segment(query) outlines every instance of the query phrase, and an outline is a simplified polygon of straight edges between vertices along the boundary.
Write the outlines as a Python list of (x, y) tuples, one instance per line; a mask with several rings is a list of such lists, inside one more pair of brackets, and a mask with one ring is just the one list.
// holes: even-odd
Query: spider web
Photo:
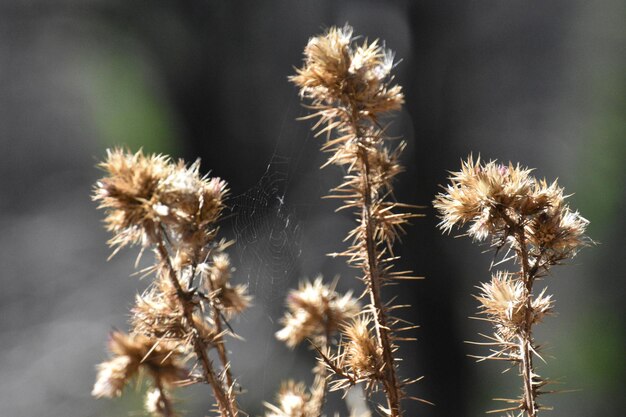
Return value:
[(300, 224), (293, 211), (285, 201), (291, 158), (274, 154), (264, 174), (256, 185), (243, 194), (236, 197), (232, 201), (234, 213), (233, 228), (236, 239), (236, 248), (238, 255), (240, 273), (247, 277), (250, 291), (266, 305), (282, 307), (282, 296), (290, 283), (296, 279), (299, 272), (299, 258), (302, 252), (300, 242)]

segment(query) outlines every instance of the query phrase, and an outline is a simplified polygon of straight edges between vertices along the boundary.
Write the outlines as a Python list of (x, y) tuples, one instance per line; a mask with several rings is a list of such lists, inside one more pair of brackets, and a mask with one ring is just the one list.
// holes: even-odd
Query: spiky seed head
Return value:
[(179, 360), (179, 352), (166, 343), (159, 343), (142, 335), (130, 335), (115, 330), (110, 336), (109, 349), (113, 356), (112, 359), (97, 366), (98, 374), (96, 382), (91, 394), (96, 397), (118, 397), (125, 386), (138, 372), (141, 367), (147, 370), (154, 378), (158, 378), (163, 384), (171, 384), (184, 378), (187, 373)]
[[(215, 225), (224, 207), (224, 200), (228, 192), (225, 182), (218, 178), (212, 178), (202, 177), (199, 172), (199, 160), (187, 167), (182, 159), (176, 164), (172, 164), (169, 175), (160, 183), (160, 206), (166, 215), (162, 216), (162, 220), (170, 229), (171, 238), (176, 239), (179, 246), (179, 251), (186, 249), (193, 253), (197, 248), (206, 246), (214, 237)], [(193, 261), (199, 262), (198, 258)]]
[(144, 155), (142, 151), (133, 154), (120, 149), (107, 150), (107, 159), (98, 166), (108, 174), (96, 184), (93, 195), (93, 200), (99, 202), (99, 208), (105, 209), (106, 213), (105, 222), (107, 229), (115, 235), (109, 242), (112, 246), (120, 246), (140, 244), (147, 246), (154, 241), (156, 225), (159, 219), (161, 211), (158, 192), (159, 184), (167, 177), (169, 170), (169, 159), (162, 155)]
[(316, 339), (336, 332), (341, 324), (358, 313), (360, 308), (357, 300), (352, 296), (351, 292), (341, 295), (334, 290), (334, 286), (324, 285), (321, 275), (312, 282), (308, 281), (302, 282), (297, 290), (291, 291), (287, 298), (288, 311), (281, 321), (284, 326), (275, 336), (292, 348), (307, 338)]
[[(193, 336), (192, 330), (186, 319), (175, 289), (165, 276), (161, 275), (142, 295), (137, 295), (135, 305), (131, 311), (131, 325), (134, 333), (142, 335), (155, 340), (177, 343), (183, 349), (188, 346)], [(192, 316), (194, 321), (193, 325), (201, 338), (209, 346), (214, 346), (218, 334), (211, 320), (198, 312)]]
[[(482, 165), (479, 157), (475, 162), (471, 155), (463, 164), (460, 171), (451, 173), (450, 183), (445, 189), (445, 193), (440, 193), (434, 202), (434, 206), (440, 211), (442, 220), (439, 226), (448, 232), (455, 225), (461, 226), (468, 222), (472, 223), (469, 230), (469, 234), (478, 240), (483, 240), (488, 236), (496, 232), (505, 225), (502, 219), (502, 214), (511, 215), (516, 221), (520, 206), (525, 208), (523, 212), (540, 209), (541, 202), (535, 202), (530, 198), (534, 183), (530, 175), (531, 170), (519, 166), (497, 164), (495, 160)], [(501, 214), (500, 210), (507, 210)]]
[(530, 175), (532, 170), (511, 164), (502, 165), (492, 161), (482, 165), (479, 157), (475, 162), (471, 155), (462, 164), (461, 170), (451, 174), (449, 183), (433, 202), (435, 208), (439, 210), (441, 218), (440, 228), (448, 232), (455, 226), (469, 225), (468, 234), (479, 241), (491, 238), (496, 245), (501, 245), (512, 232), (512, 227), (523, 228), (527, 233), (533, 254), (541, 257), (544, 264), (549, 265), (574, 256), (579, 248), (592, 242), (584, 235), (588, 222), (576, 212), (571, 211), (565, 203), (563, 189), (555, 182), (549, 184)]
[(305, 384), (290, 380), (281, 385), (277, 398), (277, 405), (265, 404), (268, 409), (266, 413), (266, 417), (315, 417), (310, 405), (311, 396), (307, 391)]
[(107, 151), (107, 159), (98, 166), (107, 174), (95, 186), (93, 197), (106, 212), (105, 225), (114, 235), (109, 244), (118, 248), (128, 245), (142, 244), (145, 248), (154, 242), (160, 226), (167, 228), (168, 237), (176, 244), (178, 252), (188, 252), (186, 257), (180, 256), (177, 261), (200, 262), (196, 257), (206, 255), (197, 249), (205, 247), (214, 239), (216, 230), (215, 224), (221, 213), (228, 190), (225, 182), (218, 178), (202, 177), (199, 172), (199, 160), (187, 167), (182, 160), (174, 164), (168, 157), (161, 155), (144, 155), (142, 151), (132, 153), (117, 148)]
[(526, 228), (529, 238), (529, 242), (535, 247), (537, 251), (542, 251), (548, 264), (555, 264), (564, 259), (573, 257), (581, 247), (589, 245), (592, 242), (585, 236), (585, 232), (588, 225), (589, 221), (581, 216), (578, 212), (571, 211), (569, 207), (561, 202), (557, 202), (555, 206), (551, 207), (544, 212), (534, 217)]
[(353, 28), (347, 25), (342, 28), (332, 27), (324, 34), (310, 39), (304, 51), (304, 64), (290, 80), (299, 87), (301, 96), (311, 99), (315, 107), (330, 110), (342, 105), (349, 105), (363, 117), (374, 118), (379, 114), (399, 109), (404, 101), (401, 86), (391, 84), (390, 72), (393, 66), (394, 53), (384, 49), (377, 40), (370, 43), (366, 40), (361, 45), (354, 45)]
[(499, 271), (492, 276), (492, 280), (488, 283), (481, 283), (481, 294), (475, 297), (481, 304), (481, 312), (489, 317), (494, 324), (497, 332), (505, 342), (522, 334), (527, 324), (527, 311), (530, 315), (529, 321), (533, 324), (540, 322), (544, 317), (552, 312), (554, 303), (551, 295), (545, 295), (545, 289), (536, 297), (531, 299), (529, 313), (527, 300), (530, 296), (527, 292), (522, 281), (506, 271)]
[(506, 340), (513, 338), (519, 331), (525, 322), (525, 305), (527, 297), (523, 282), (515, 279), (507, 272), (498, 271), (492, 278), (491, 282), (487, 283), (482, 283), (480, 287), (482, 293), (476, 297), (481, 304), (482, 313), (487, 315), (496, 325), (498, 333)]
[(245, 310), (251, 303), (252, 298), (247, 291), (247, 286), (243, 285), (237, 285), (233, 286), (230, 282), (234, 269), (231, 265), (229, 256), (225, 253), (221, 247), (214, 248), (214, 252), (209, 262), (204, 262), (198, 265), (198, 271), (202, 279), (202, 284), (205, 290), (209, 293), (211, 298), (216, 302), (227, 316), (231, 317)]
[(359, 316), (343, 326), (341, 330), (344, 339), (342, 343), (343, 353), (342, 359), (344, 367), (348, 368), (357, 379), (377, 379), (381, 374), (383, 369), (382, 350), (378, 345), (375, 338), (370, 329), (371, 325), (371, 317), (365, 316)]

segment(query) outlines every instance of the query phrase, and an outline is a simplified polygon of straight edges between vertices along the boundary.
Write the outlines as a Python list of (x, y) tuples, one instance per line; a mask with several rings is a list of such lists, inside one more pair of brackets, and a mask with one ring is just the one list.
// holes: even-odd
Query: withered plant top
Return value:
[(445, 192), (438, 194), (433, 206), (441, 212), (440, 228), (449, 232), (455, 225), (460, 227), (469, 223), (468, 235), (479, 241), (489, 239), (494, 246), (500, 247), (508, 243), (518, 248), (518, 244), (514, 238), (516, 233), (523, 232), (526, 237), (534, 267), (538, 269), (546, 266), (553, 265), (567, 258), (572, 258), (581, 246), (588, 245), (591, 241), (584, 235), (588, 222), (576, 211), (572, 211), (567, 204), (563, 188), (559, 187), (556, 181), (549, 183), (544, 179), (539, 180), (531, 175), (532, 170), (511, 164), (500, 164), (494, 161), (482, 164), (479, 157), (475, 162), (471, 156), (462, 163), (461, 171), (451, 173), (450, 182), (445, 188)]
[[(395, 417), (401, 415), (400, 401), (405, 395), (403, 388), (409, 381), (399, 381), (396, 372), (395, 353), (399, 320), (388, 313), (397, 306), (386, 305), (381, 296), (381, 287), (393, 279), (409, 278), (406, 272), (393, 272), (393, 245), (410, 218), (417, 216), (403, 211), (412, 206), (396, 202), (393, 197), (393, 180), (403, 170), (399, 157), (406, 144), (398, 140), (394, 148), (379, 119), (384, 113), (399, 110), (404, 101), (401, 87), (392, 83), (393, 53), (381, 46), (379, 41), (356, 43), (351, 26), (340, 28), (332, 27), (322, 35), (310, 39), (304, 51), (304, 63), (290, 79), (300, 90), (301, 97), (307, 101), (312, 113), (302, 119), (318, 118), (313, 130), (317, 130), (316, 136), (326, 134), (326, 141), (322, 149), (330, 153), (328, 164), (340, 165), (347, 171), (343, 183), (331, 191), (330, 197), (342, 199), (344, 203), (341, 209), (353, 208), (359, 224), (349, 233), (350, 248), (335, 255), (346, 257), (349, 264), (361, 270), (368, 302), (356, 322), (340, 327), (344, 338), (363, 345), (355, 347), (349, 343), (342, 345), (333, 357), (322, 354), (322, 358), (334, 380), (331, 389), (345, 388), (367, 379), (367, 387), (373, 390), (382, 388), (387, 398), (387, 405), (379, 404), (379, 409), (383, 414)], [(367, 359), (357, 352), (376, 352), (380, 357)]]

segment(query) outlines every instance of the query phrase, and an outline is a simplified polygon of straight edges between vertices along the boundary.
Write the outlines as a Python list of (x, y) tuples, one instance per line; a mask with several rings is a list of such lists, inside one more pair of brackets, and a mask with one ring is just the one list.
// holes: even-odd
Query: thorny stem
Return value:
[(179, 281), (176, 273), (173, 267), (166, 247), (163, 241), (163, 236), (160, 234), (156, 242), (157, 251), (161, 260), (167, 269), (168, 274), (168, 278), (176, 290), (178, 300), (181, 304), (184, 316), (188, 324), (192, 330), (192, 343), (196, 356), (202, 367), (206, 382), (210, 385), (213, 391), (220, 413), (224, 417), (237, 417), (238, 411), (234, 404), (234, 400), (229, 393), (225, 391), (223, 385), (216, 375), (207, 352), (207, 346), (200, 336), (194, 324), (193, 317), (193, 310), (194, 306), (191, 302), (190, 292), (184, 291)]
[(523, 227), (517, 227), (515, 234), (519, 247), (519, 251), (521, 267), (521, 273), (526, 292), (525, 320), (524, 327), (521, 333), (518, 337), (520, 345), (521, 361), (521, 371), (524, 387), (524, 407), (527, 412), (529, 417), (536, 417), (538, 412), (537, 403), (537, 393), (533, 383), (534, 370), (532, 352), (532, 287), (534, 282), (535, 268), (530, 268), (526, 243), (526, 239)]
[(371, 185), (369, 175), (369, 167), (367, 149), (361, 148), (359, 154), (363, 178), (363, 205), (361, 215), (361, 227), (365, 229), (365, 239), (367, 255), (367, 263), (364, 268), (371, 302), (375, 315), (375, 327), (377, 340), (383, 351), (383, 360), (384, 364), (383, 375), (383, 383), (391, 417), (400, 417), (400, 402), (398, 384), (386, 316), (380, 293), (381, 283), (381, 278), (379, 274), (378, 253), (374, 235), (375, 221), (371, 212)]
[[(211, 302), (212, 313), (214, 322), (216, 327), (216, 333), (219, 335), (216, 341), (216, 346), (218, 353), (219, 358), (226, 375), (226, 381), (230, 390), (233, 386), (233, 380), (232, 375), (230, 368), (226, 350), (224, 343), (223, 337), (222, 316), (220, 310), (217, 305), (213, 302)], [(211, 293), (215, 292), (214, 291), (213, 284), (211, 280), (208, 280)], [(234, 400), (234, 394), (231, 394), (233, 398), (231, 399)]]

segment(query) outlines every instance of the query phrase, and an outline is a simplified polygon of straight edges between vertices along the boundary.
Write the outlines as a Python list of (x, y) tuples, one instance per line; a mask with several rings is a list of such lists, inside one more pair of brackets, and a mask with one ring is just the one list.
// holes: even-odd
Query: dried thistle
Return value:
[(280, 321), (285, 327), (276, 333), (276, 337), (285, 342), (291, 349), (307, 338), (311, 340), (318, 346), (325, 346), (332, 333), (336, 332), (341, 324), (358, 313), (360, 309), (358, 302), (349, 292), (342, 296), (335, 292), (334, 284), (330, 286), (323, 284), (322, 278), (320, 276), (312, 282), (306, 281), (302, 282), (297, 290), (292, 290), (287, 297), (287, 303), (288, 311)]
[(343, 338), (338, 355), (334, 358), (335, 366), (346, 371), (343, 381), (339, 380), (340, 384), (335, 384), (334, 389), (341, 388), (347, 388), (355, 383), (364, 382), (367, 387), (373, 387), (374, 383), (382, 381), (384, 378), (383, 370), (385, 365), (382, 360), (382, 348), (378, 345), (375, 337), (370, 330), (372, 325), (370, 317), (358, 317), (344, 326), (342, 330)]
[(146, 247), (156, 241), (159, 215), (158, 189), (160, 184), (166, 177), (169, 171), (169, 160), (165, 156), (159, 155), (146, 156), (140, 152), (133, 154), (127, 153), (120, 149), (107, 150), (107, 159), (98, 166), (109, 174), (98, 182), (94, 191), (93, 199), (99, 202), (99, 208), (105, 209), (107, 215), (105, 221), (107, 230), (115, 234), (108, 244), (118, 249), (126, 245), (141, 244)]
[[(402, 142), (392, 149), (379, 118), (384, 114), (399, 109), (405, 100), (401, 87), (392, 83), (393, 53), (382, 47), (378, 41), (355, 44), (351, 26), (341, 28), (331, 27), (325, 34), (310, 39), (304, 51), (304, 64), (290, 80), (300, 88), (300, 95), (309, 102), (313, 113), (305, 118), (318, 118), (314, 128), (318, 135), (326, 134), (327, 139), (322, 149), (331, 153), (327, 164), (336, 164), (348, 170), (343, 183), (332, 191), (331, 197), (344, 199), (344, 208), (354, 209), (360, 223), (348, 236), (352, 243), (348, 250), (337, 255), (346, 257), (351, 265), (362, 270), (369, 302), (365, 309), (372, 317), (376, 345), (381, 357), (378, 381), (387, 398), (387, 407), (382, 411), (393, 417), (401, 415), (400, 402), (404, 394), (396, 373), (394, 354), (394, 325), (399, 322), (390, 316), (388, 309), (381, 297), (381, 287), (393, 279), (410, 278), (392, 271), (393, 245), (409, 219), (417, 215), (402, 211), (410, 206), (392, 200), (392, 183), (397, 174), (403, 171), (398, 157), (406, 145)], [(346, 372), (336, 369), (335, 375), (341, 379)]]
[[(321, 352), (328, 350), (334, 335), (342, 325), (346, 323), (351, 317), (359, 313), (360, 307), (358, 301), (353, 297), (351, 292), (341, 295), (335, 291), (336, 281), (330, 285), (324, 284), (321, 276), (312, 281), (303, 281), (297, 290), (292, 290), (287, 297), (287, 311), (281, 321), (284, 326), (275, 336), (286, 343), (288, 347), (293, 348), (306, 339), (310, 341), (315, 349)], [(281, 388), (278, 397), (279, 407), (267, 404), (268, 410), (266, 417), (281, 415), (292, 415), (318, 417), (322, 414), (328, 385), (328, 375), (324, 364), (318, 364), (313, 371), (315, 379), (309, 391), (303, 384), (296, 384), (289, 382)], [(293, 408), (289, 406), (295, 398), (306, 398), (306, 407), (297, 410), (300, 414), (288, 414), (293, 412)], [(283, 414), (277, 414), (277, 410), (283, 410)]]
[(201, 285), (209, 294), (215, 304), (220, 306), (221, 311), (229, 318), (243, 311), (250, 305), (251, 297), (247, 293), (247, 287), (243, 285), (232, 286), (230, 282), (231, 275), (234, 270), (231, 266), (229, 256), (223, 251), (228, 244), (223, 242), (214, 250), (215, 254), (213, 257), (211, 264), (205, 263), (198, 264), (198, 271), (202, 281)]
[[(153, 248), (156, 263), (146, 271), (154, 274), (155, 280), (142, 296), (138, 296), (131, 317), (132, 334), (125, 339), (117, 335), (112, 349), (116, 356), (110, 361), (99, 366), (99, 377), (93, 392), (96, 397), (118, 395), (123, 387), (141, 366), (149, 368), (154, 380), (154, 390), (149, 393), (145, 406), (148, 413), (169, 417), (175, 415), (166, 385), (171, 385), (172, 379), (165, 371), (170, 360), (182, 355), (193, 362), (183, 379), (177, 369), (178, 380), (185, 379), (185, 384), (204, 382), (211, 386), (221, 417), (234, 417), (238, 415), (233, 379), (223, 339), (230, 328), (225, 320), (246, 308), (250, 300), (244, 287), (229, 284), (232, 269), (225, 251), (229, 243), (216, 241), (218, 230), (217, 224), (224, 206), (227, 189), (225, 182), (218, 178), (207, 178), (200, 175), (198, 161), (187, 167), (183, 161), (174, 162), (162, 155), (144, 155), (141, 151), (133, 154), (116, 149), (107, 152), (107, 160), (99, 165), (107, 174), (96, 185), (93, 197), (106, 212), (105, 225), (115, 235), (108, 243), (117, 250), (128, 245), (142, 244), (142, 249)], [(220, 365), (217, 369), (208, 355), (208, 349), (217, 349)], [(154, 355), (162, 361), (158, 365), (153, 359)], [(169, 348), (165, 357), (159, 352)]]
[(110, 336), (109, 349), (113, 356), (110, 360), (98, 365), (98, 376), (91, 395), (98, 397), (117, 397), (121, 395), (123, 389), (142, 369), (148, 372), (158, 386), (167, 385), (171, 386), (186, 378), (187, 372), (182, 363), (181, 352), (173, 345), (166, 343), (157, 343), (146, 337), (138, 335), (129, 335), (115, 330)]
[(546, 295), (545, 287), (537, 296), (533, 292), (533, 285), (536, 280), (547, 275), (551, 267), (573, 257), (582, 246), (588, 245), (593, 242), (584, 235), (588, 221), (567, 206), (562, 188), (555, 182), (549, 184), (544, 180), (538, 180), (531, 175), (532, 170), (511, 164), (503, 165), (493, 161), (483, 164), (471, 156), (462, 163), (461, 171), (451, 173), (450, 182), (436, 198), (434, 204), (441, 214), (440, 228), (448, 232), (455, 226), (469, 225), (466, 233), (478, 241), (488, 240), (498, 251), (505, 248), (507, 253), (511, 251), (520, 270), (515, 273), (500, 271), (493, 276), (491, 282), (480, 284), (481, 294), (476, 297), (480, 304), (480, 310), (495, 327), (495, 334), (485, 344), (492, 347), (492, 353), (478, 359), (505, 360), (518, 365), (523, 384), (523, 395), (517, 399), (504, 399), (510, 406), (498, 411), (515, 412), (520, 416), (536, 417), (542, 407), (538, 402), (538, 397), (548, 392), (542, 388), (551, 382), (539, 376), (533, 364), (533, 356), (539, 357), (539, 348), (535, 343), (532, 335), (533, 325), (541, 322), (545, 316), (552, 312), (554, 303), (551, 295)]
[(273, 405), (269, 403), (264, 403), (268, 410), (265, 417), (319, 417), (319, 413), (316, 407), (312, 407), (311, 398), (311, 394), (307, 392), (307, 388), (305, 384), (295, 382), (290, 380), (282, 384), (277, 397), (277, 405)]

